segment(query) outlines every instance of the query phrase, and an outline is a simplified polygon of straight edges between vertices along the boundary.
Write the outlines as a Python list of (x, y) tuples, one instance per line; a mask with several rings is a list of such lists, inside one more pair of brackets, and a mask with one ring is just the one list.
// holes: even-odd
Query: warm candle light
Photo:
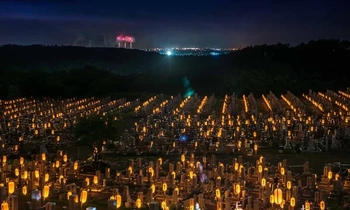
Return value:
[(78, 170), (79, 163), (78, 162), (74, 162), (74, 166), (73, 167), (75, 171)]
[(163, 183), (162, 188), (164, 192), (167, 191), (167, 183)]
[(9, 181), (11, 182), (8, 182), (8, 192), (10, 195), (14, 193), (15, 189), (15, 183), (13, 181)]
[(45, 185), (47, 186), (44, 186), (43, 191), (43, 195), (44, 199), (48, 198), (49, 194), (49, 186)]
[(122, 198), (118, 193), (116, 196), (116, 207), (117, 209), (121, 207)]
[(2, 201), (4, 202), (1, 204), (1, 210), (9, 210), (9, 206), (7, 202), (6, 201)]
[(215, 194), (218, 199), (220, 199), (221, 195), (220, 189), (216, 189)]
[(22, 193), (25, 197), (27, 194), (27, 186), (23, 186), (22, 189)]
[(283, 197), (283, 193), (281, 189), (278, 188), (274, 190), (274, 203), (277, 203), (275, 204), (280, 205), (282, 203)]
[(264, 178), (262, 178), (261, 182), (261, 186), (264, 187), (265, 187), (266, 183), (266, 179)]
[(329, 171), (328, 174), (328, 179), (331, 180), (333, 176), (332, 171)]
[(319, 207), (320, 205), (320, 210), (325, 210), (325, 208), (326, 206), (324, 201), (320, 201)]
[(96, 186), (98, 183), (98, 177), (95, 175), (93, 178), (93, 182)]
[(296, 201), (294, 197), (291, 197), (290, 201), (290, 205), (291, 207), (295, 207)]
[(138, 198), (135, 203), (137, 208), (141, 208), (142, 202), (141, 204), (141, 199)]
[(82, 190), (80, 196), (80, 201), (83, 205), (87, 200), (87, 194), (88, 194), (86, 190)]

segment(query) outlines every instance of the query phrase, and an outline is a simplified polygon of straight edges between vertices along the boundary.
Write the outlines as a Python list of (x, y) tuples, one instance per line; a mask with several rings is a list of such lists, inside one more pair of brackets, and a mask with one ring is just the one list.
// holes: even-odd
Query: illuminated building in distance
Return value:
[(131, 49), (133, 48), (133, 43), (135, 42), (135, 38), (130, 36), (124, 36), (120, 35), (116, 37), (116, 46), (117, 44), (118, 48), (122, 48)]

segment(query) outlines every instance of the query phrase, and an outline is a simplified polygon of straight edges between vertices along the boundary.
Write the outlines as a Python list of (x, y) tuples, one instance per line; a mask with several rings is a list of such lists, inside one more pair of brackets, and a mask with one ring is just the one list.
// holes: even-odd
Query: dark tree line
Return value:
[(238, 94), (246, 94), (252, 92), (257, 96), (271, 90), (277, 95), (289, 90), (298, 95), (311, 89), (318, 91), (343, 89), (350, 86), (347, 72), (350, 68), (350, 42), (337, 40), (318, 40), (292, 47), (286, 44), (262, 45), (248, 47), (223, 56), (183, 57), (167, 56), (136, 50), (132, 50), (105, 48), (88, 48), (64, 46), (24, 46), (8, 45), (0, 47), (0, 98), (13, 98), (24, 96), (42, 97), (46, 96), (55, 97), (81, 97), (111, 95), (117, 97), (127, 94), (136, 96), (145, 93), (160, 93), (173, 94), (184, 93), (186, 88), (182, 82), (183, 78), (187, 78), (195, 92), (202, 94), (230, 94), (234, 91)]

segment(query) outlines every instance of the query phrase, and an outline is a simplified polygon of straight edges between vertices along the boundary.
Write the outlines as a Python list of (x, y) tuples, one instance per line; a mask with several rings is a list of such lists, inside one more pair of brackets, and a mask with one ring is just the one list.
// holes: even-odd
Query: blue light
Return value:
[(179, 139), (181, 142), (185, 142), (189, 139), (188, 138), (186, 134), (181, 134), (179, 138)]
[(172, 52), (170, 50), (165, 53), (169, 56), (172, 55)]

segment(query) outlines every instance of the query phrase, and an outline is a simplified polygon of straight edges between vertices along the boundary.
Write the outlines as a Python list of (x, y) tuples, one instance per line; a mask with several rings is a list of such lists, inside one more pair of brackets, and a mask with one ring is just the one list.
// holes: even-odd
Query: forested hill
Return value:
[(201, 94), (208, 94), (212, 93), (223, 94), (235, 92), (239, 94), (245, 94), (252, 92), (258, 96), (271, 90), (277, 95), (288, 90), (298, 94), (309, 91), (307, 89), (320, 90), (331, 89), (336, 90), (350, 87), (348, 72), (350, 68), (350, 42), (335, 40), (318, 40), (292, 47), (286, 44), (251, 46), (227, 55), (202, 57), (174, 57), (136, 50), (105, 48), (91, 48), (60, 46), (24, 46), (8, 45), (0, 47), (0, 98), (11, 98), (19, 96), (60, 96), (64, 97), (118, 94), (122, 92), (162, 92), (171, 94), (182, 93), (186, 91), (182, 79), (187, 78), (192, 89)]
[(92, 66), (100, 69), (104, 69), (123, 74), (127, 74), (147, 71), (151, 69), (157, 68), (157, 61), (162, 57), (158, 53), (154, 53), (137, 50), (132, 50), (113, 48), (90, 48), (70, 46), (52, 46), (32, 45), (28, 46), (10, 45), (5, 45), (0, 48), (0, 54), (1, 68), (12, 70), (46, 70), (50, 71), (61, 70), (68, 70), (72, 69), (83, 68), (86, 66)]

